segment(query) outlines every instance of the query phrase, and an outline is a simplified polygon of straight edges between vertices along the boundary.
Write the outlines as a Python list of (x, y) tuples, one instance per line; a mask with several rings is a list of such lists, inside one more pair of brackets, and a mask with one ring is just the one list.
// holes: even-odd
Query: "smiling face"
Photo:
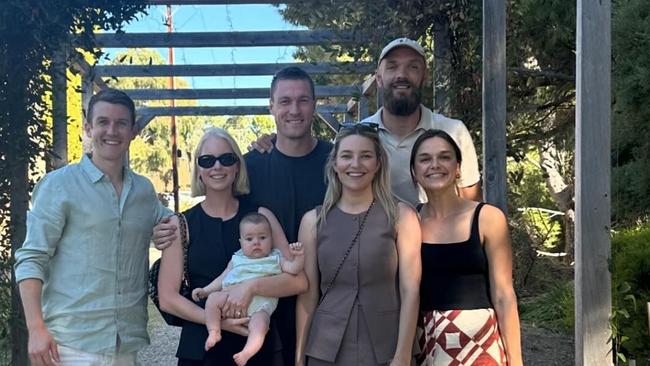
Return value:
[(92, 120), (84, 124), (85, 133), (91, 141), (92, 147), (92, 161), (100, 167), (109, 164), (122, 163), (129, 149), (130, 143), (136, 135), (137, 130), (133, 122), (131, 111), (125, 106), (121, 104), (115, 104), (103, 101), (99, 101), (93, 105), (91, 115)]
[(456, 156), (454, 149), (451, 144), (441, 137), (433, 137), (422, 142), (417, 151), (412, 167), (415, 179), (425, 190), (439, 190), (455, 186), (456, 177), (460, 174), (460, 164)]
[(343, 189), (355, 191), (362, 191), (368, 189), (372, 189), (373, 180), (380, 166), (375, 147), (372, 140), (364, 136), (353, 134), (344, 138), (339, 142), (333, 167)]
[(377, 74), (377, 82), (382, 94), (384, 102), (384, 107), (393, 114), (401, 116), (406, 116), (415, 112), (421, 103), (422, 95), (422, 89), (425, 77), (426, 66), (423, 58), (419, 53), (408, 47), (397, 47), (386, 55), (381, 62)]
[(240, 244), (244, 255), (249, 258), (260, 258), (268, 256), (272, 249), (272, 239), (271, 230), (267, 222), (254, 223), (252, 222), (243, 222), (240, 226)]
[(292, 139), (311, 139), (311, 128), (315, 107), (315, 100), (308, 80), (297, 80), (285, 79), (277, 81), (269, 106), (271, 113), (274, 117), (277, 129), (278, 137)]
[[(213, 166), (208, 168), (198, 167), (199, 171), (199, 177), (205, 186), (206, 194), (210, 191), (216, 191), (233, 190), (233, 185), (237, 177), (239, 170), (239, 161), (230, 166), (223, 166), (220, 161), (216, 160)], [(232, 149), (226, 140), (222, 138), (210, 136), (204, 142), (201, 148), (199, 156), (210, 155), (217, 157), (227, 153), (233, 153)]]

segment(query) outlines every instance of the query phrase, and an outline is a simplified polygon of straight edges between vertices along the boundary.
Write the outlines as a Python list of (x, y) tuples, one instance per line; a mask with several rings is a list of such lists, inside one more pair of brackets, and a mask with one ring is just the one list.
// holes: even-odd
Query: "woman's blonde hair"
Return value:
[(249, 183), (246, 166), (243, 156), (237, 144), (230, 134), (222, 128), (212, 127), (205, 131), (196, 147), (193, 158), (193, 162), (191, 186), (191, 197), (202, 196), (206, 194), (205, 186), (200, 177), (199, 173), (198, 158), (205, 143), (209, 138), (220, 138), (226, 141), (238, 159), (239, 168), (233, 186), (233, 195), (244, 195), (250, 193)]
[(378, 169), (373, 178), (372, 184), (373, 194), (375, 199), (384, 209), (391, 226), (395, 226), (398, 219), (399, 211), (397, 202), (393, 196), (391, 191), (388, 156), (386, 152), (382, 146), (377, 132), (367, 131), (362, 128), (354, 127), (349, 128), (342, 128), (336, 135), (333, 148), (329, 155), (325, 168), (328, 184), (321, 211), (319, 212), (318, 219), (319, 226), (324, 225), (327, 215), (340, 199), (342, 194), (342, 185), (340, 180), (334, 169), (337, 154), (339, 150), (341, 141), (347, 137), (353, 135), (358, 135), (367, 138), (372, 141), (379, 164)]

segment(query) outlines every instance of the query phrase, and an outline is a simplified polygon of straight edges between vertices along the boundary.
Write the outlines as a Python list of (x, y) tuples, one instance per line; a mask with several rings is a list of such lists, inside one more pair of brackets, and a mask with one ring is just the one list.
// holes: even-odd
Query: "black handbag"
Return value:
[[(148, 287), (148, 293), (152, 301), (167, 324), (173, 326), (182, 326), (184, 322), (183, 319), (168, 313), (160, 309), (158, 293), (158, 282), (161, 259), (157, 259), (152, 265), (149, 270)], [(181, 240), (183, 247), (183, 275), (179, 292), (180, 295), (189, 299), (191, 298), (191, 290), (188, 273), (187, 254), (189, 243), (189, 239), (187, 221), (185, 217), (182, 213), (178, 213), (174, 214), (179, 218), (179, 225)]]

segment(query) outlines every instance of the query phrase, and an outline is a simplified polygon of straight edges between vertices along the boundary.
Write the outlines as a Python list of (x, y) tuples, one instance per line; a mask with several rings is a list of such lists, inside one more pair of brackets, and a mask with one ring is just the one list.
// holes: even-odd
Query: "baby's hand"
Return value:
[(297, 242), (289, 244), (290, 250), (293, 256), (303, 256), (304, 254), (304, 248), (302, 243), (300, 242)]
[(208, 295), (208, 293), (202, 288), (197, 288), (192, 291), (192, 299), (195, 301), (199, 301), (202, 299), (206, 298)]

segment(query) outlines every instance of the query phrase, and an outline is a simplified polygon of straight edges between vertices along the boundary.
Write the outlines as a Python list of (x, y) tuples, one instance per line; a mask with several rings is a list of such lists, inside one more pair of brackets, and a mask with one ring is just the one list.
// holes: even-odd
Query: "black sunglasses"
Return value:
[(379, 124), (372, 122), (347, 122), (339, 124), (339, 131), (346, 129), (351, 129), (359, 132), (364, 131), (362, 132), (367, 132), (378, 133), (379, 129)]
[(217, 160), (222, 166), (227, 167), (231, 166), (238, 162), (238, 157), (233, 153), (225, 153), (219, 156), (209, 155), (202, 155), (198, 157), (197, 162), (200, 167), (206, 169), (212, 168), (216, 164)]

